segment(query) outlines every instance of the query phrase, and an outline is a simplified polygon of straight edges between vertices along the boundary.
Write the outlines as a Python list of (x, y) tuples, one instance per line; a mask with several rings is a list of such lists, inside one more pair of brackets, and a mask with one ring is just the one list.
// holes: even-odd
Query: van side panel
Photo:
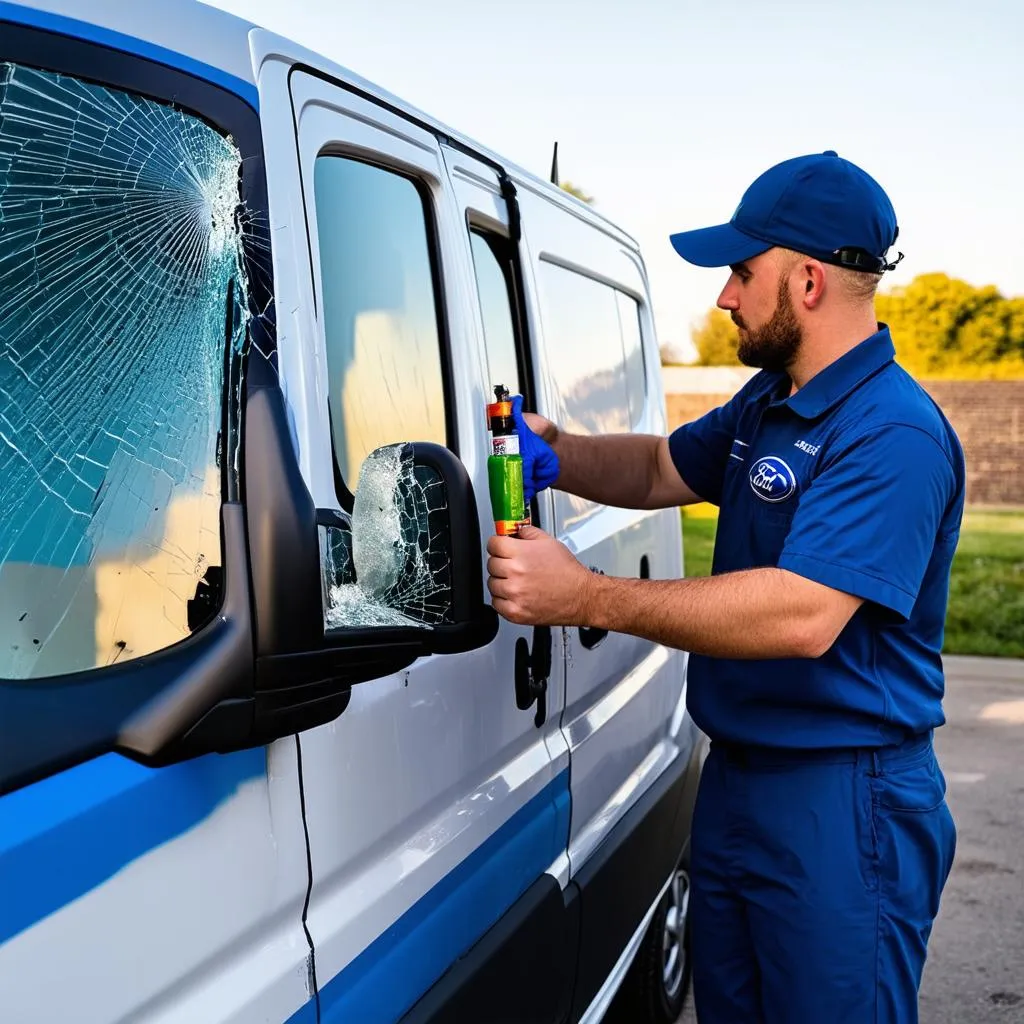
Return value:
[(263, 749), (208, 757), (166, 768), (146, 769), (113, 753), (0, 798), (0, 972), (4, 1018), (24, 1024), (62, 1020), (100, 1024), (130, 1018), (167, 1023), (247, 1021), (257, 1012), (283, 1021), (309, 1000), (308, 951), (300, 924), (307, 877), (293, 741), (281, 741), (268, 752)]

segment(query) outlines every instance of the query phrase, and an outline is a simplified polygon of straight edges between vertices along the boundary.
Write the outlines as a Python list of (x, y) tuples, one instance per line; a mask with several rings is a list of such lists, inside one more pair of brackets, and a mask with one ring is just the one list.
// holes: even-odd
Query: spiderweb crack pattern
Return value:
[[(221, 500), (217, 450), (222, 411), (225, 341), (240, 352), (247, 330), (246, 282), (241, 259), (245, 217), (239, 199), (240, 154), (234, 143), (194, 116), (142, 97), (11, 63), (0, 63), (0, 676), (17, 677), (72, 671), (146, 653), (188, 635), (187, 606), (208, 565), (221, 562), (215, 516)], [(123, 621), (149, 579), (158, 607), (148, 628), (135, 609), (132, 630)], [(98, 572), (103, 564), (136, 581), (99, 593)], [(204, 514), (183, 516), (174, 512), (192, 502), (204, 506)], [(68, 621), (90, 620), (91, 644)], [(226, 310), (232, 280), (235, 310)]]
[(431, 470), (415, 465), (410, 445), (398, 444), (375, 449), (364, 461), (347, 530), (329, 529), (331, 536), (325, 547), (325, 575), (329, 581), (324, 623), (328, 628), (387, 625), (429, 627), (451, 619), (451, 563), (446, 551), (447, 497), (443, 481)]

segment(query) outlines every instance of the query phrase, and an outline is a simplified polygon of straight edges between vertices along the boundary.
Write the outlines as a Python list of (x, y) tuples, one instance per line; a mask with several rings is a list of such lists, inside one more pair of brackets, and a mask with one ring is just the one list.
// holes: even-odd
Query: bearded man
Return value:
[(551, 486), (606, 505), (656, 509), (707, 500), (721, 508), (711, 578), (664, 581), (612, 578), (589, 571), (559, 542), (537, 529), (489, 541), (489, 586), (496, 611), (515, 623), (595, 627), (628, 633), (689, 651), (687, 709), (712, 742), (697, 797), (692, 836), (692, 953), (696, 1008), (701, 1024), (917, 1022), (917, 996), (930, 932), (954, 855), (955, 831), (933, 747), (933, 731), (944, 723), (942, 647), (950, 571), (964, 506), (965, 470), (962, 449), (949, 423), (923, 389), (897, 364), (889, 329), (876, 321), (873, 299), (899, 231), (893, 207), (878, 182), (854, 164), (829, 151), (784, 161), (755, 179), (728, 223), (671, 236), (676, 252), (699, 267), (729, 267), (730, 275), (717, 302), (739, 327), (738, 358), (760, 371), (728, 403), (665, 437), (572, 435), (516, 405), (528, 492)]

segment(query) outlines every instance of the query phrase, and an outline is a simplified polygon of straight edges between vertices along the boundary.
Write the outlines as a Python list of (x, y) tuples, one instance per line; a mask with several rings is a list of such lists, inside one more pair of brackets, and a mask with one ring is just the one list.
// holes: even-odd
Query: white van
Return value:
[[(572, 430), (666, 432), (666, 417), (647, 281), (637, 243), (589, 208), (316, 54), (199, 3), (120, 0), (0, 2), (0, 1020), (11, 1024), (117, 1022), (598, 1022), (622, 1006), (632, 1021), (674, 1021), (686, 990), (686, 855), (694, 792), (706, 744), (685, 712), (685, 655), (626, 635), (511, 626), (488, 607), (482, 556), (493, 526), (487, 488), (487, 405), (499, 383)], [(534, 503), (534, 518), (598, 571), (675, 579), (683, 572), (678, 514), (602, 508), (550, 490)]]

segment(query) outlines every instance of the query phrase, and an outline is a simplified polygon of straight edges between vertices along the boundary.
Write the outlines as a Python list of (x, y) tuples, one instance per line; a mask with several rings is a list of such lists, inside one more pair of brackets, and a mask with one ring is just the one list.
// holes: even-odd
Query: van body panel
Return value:
[[(281, 741), (269, 748), (211, 757), (160, 769), (147, 769), (112, 754), (0, 798), (0, 966), (5, 1017), (27, 1024), (63, 1019), (99, 1024), (131, 1017), (164, 1022), (250, 1020), (258, 1008), (283, 1020), (308, 1000), (309, 950), (300, 924), (307, 880), (294, 741)], [(42, 985), (38, 965), (60, 963), (63, 985)]]
[(251, 26), (243, 20), (218, 9), (186, 0), (170, 0), (166, 5), (170, 10), (157, 14), (152, 7), (125, 0), (91, 0), (87, 13), (76, 0), (34, 0), (31, 5), (9, 3), (0, 1), (0, 17), (102, 44), (111, 48), (154, 59), (208, 79), (237, 93), (255, 106), (258, 102), (246, 38)]

